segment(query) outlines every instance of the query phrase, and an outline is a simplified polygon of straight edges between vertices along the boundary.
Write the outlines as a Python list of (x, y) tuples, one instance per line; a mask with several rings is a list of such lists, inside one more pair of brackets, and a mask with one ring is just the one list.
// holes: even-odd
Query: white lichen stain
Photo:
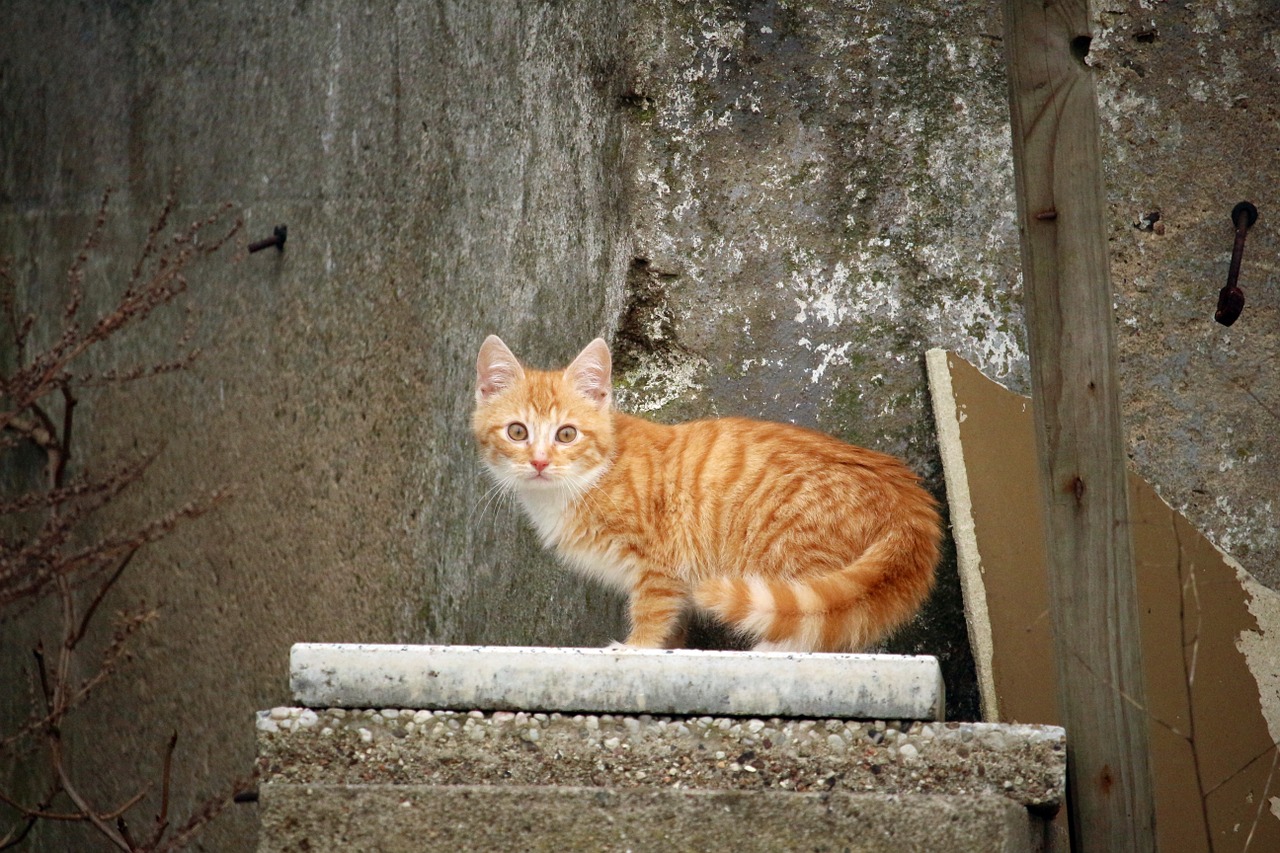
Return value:
[(847, 341), (837, 346), (824, 343), (817, 346), (814, 351), (821, 354), (822, 358), (820, 362), (810, 373), (810, 382), (816, 384), (822, 379), (829, 365), (848, 365), (850, 361), (847, 354), (853, 343)]
[(1280, 531), (1274, 525), (1273, 503), (1269, 500), (1241, 509), (1237, 507), (1231, 498), (1220, 494), (1213, 503), (1223, 523), (1220, 527), (1215, 525), (1214, 529), (1204, 531), (1206, 536), (1221, 550), (1227, 553), (1233, 553), (1243, 545), (1251, 551), (1265, 551), (1280, 546)]
[[(733, 110), (750, 112), (754, 114), (762, 113), (762, 101), (759, 91), (759, 81), (752, 81), (752, 91), (739, 96), (733, 103)], [(732, 121), (733, 111), (727, 109), (724, 114), (724, 120), (721, 126), (725, 126)]]
[[(842, 325), (850, 318), (872, 315), (892, 319), (903, 310), (895, 288), (887, 277), (864, 274), (854, 279), (850, 264), (843, 260), (836, 262), (830, 269), (809, 249), (797, 245), (789, 254), (789, 261), (795, 268), (786, 282), (795, 295), (792, 300), (798, 309), (792, 321), (801, 325), (817, 321), (829, 328)], [(864, 250), (854, 265), (861, 269), (872, 269), (879, 256)]]
[(619, 407), (627, 411), (642, 414), (658, 411), (675, 402), (695, 399), (704, 386), (698, 381), (698, 377), (707, 367), (705, 361), (697, 358), (667, 359), (644, 359), (641, 364), (625, 373), (622, 378), (623, 387), (617, 388), (616, 395)]
[(667, 182), (662, 178), (660, 170), (656, 167), (652, 167), (648, 169), (641, 168), (636, 171), (637, 180), (643, 186), (650, 186), (656, 194), (658, 198), (662, 198), (671, 193), (671, 188)]
[(1122, 121), (1130, 124), (1159, 117), (1160, 109), (1154, 100), (1135, 96), (1130, 90), (1113, 87), (1100, 87), (1097, 93), (1099, 113), (1112, 133), (1119, 134), (1122, 128)]
[(322, 149), (326, 155), (332, 154), (336, 133), (340, 118), (339, 114), (341, 105), (341, 78), (344, 67), (342, 24), (340, 19), (335, 25), (332, 43), (329, 50), (329, 66), (325, 97), (325, 123), (320, 135)]
[(753, 357), (743, 360), (740, 364), (740, 374), (744, 376), (751, 372), (756, 368), (777, 370), (782, 369), (786, 366), (787, 362), (781, 358)]
[[(774, 287), (749, 289), (756, 322), (794, 324), (794, 347), (741, 361), (741, 371), (768, 369), (821, 383), (823, 399), (851, 374), (839, 368), (866, 357), (885, 340), (877, 333), (900, 325), (904, 316), (922, 319), (929, 340), (963, 351), (983, 369), (1000, 377), (1025, 370), (1026, 358), (1009, 324), (1017, 324), (1016, 290), (1007, 258), (1016, 248), (1007, 124), (992, 118), (975, 89), (947, 93), (947, 128), (939, 129), (937, 108), (896, 94), (901, 85), (891, 62), (894, 45), (883, 37), (883, 20), (849, 15), (854, 26), (814, 28), (810, 49), (827, 60), (813, 65), (814, 80), (844, 107), (838, 139), (821, 124), (795, 119), (759, 81), (746, 76), (738, 54), (746, 34), (740, 13), (718, 5), (704, 8), (693, 28), (683, 24), (664, 36), (682, 58), (652, 90), (659, 107), (644, 139), (642, 186), (654, 188), (644, 240), (655, 261), (667, 260), (698, 286), (690, 294), (718, 293), (759, 266), (769, 270)], [(943, 39), (930, 56), (930, 74), (951, 74), (987, 66), (990, 52), (969, 42)], [(741, 114), (768, 113), (779, 134), (763, 147), (746, 152), (726, 142)], [(861, 163), (920, 164), (888, 184), (903, 191), (885, 195), (877, 185), (883, 175)], [(748, 331), (747, 313), (700, 301), (696, 312), (728, 317)], [(847, 92), (873, 81), (888, 87), (887, 96), (873, 104)], [(823, 221), (835, 185), (846, 185), (840, 218)], [(880, 361), (900, 374), (919, 353), (890, 352)], [(851, 74), (845, 60), (854, 49), (870, 63)], [(865, 138), (845, 133), (848, 126), (874, 127)], [(710, 91), (733, 92), (730, 103), (706, 96)], [(735, 287), (733, 299), (723, 300), (741, 306), (747, 291)], [(835, 151), (842, 168), (855, 167), (833, 178)], [(733, 78), (734, 89), (723, 90), (716, 81)], [(889, 162), (882, 151), (887, 145), (899, 149)], [(902, 343), (907, 350), (926, 343)]]
[(685, 219), (686, 215), (699, 209), (699, 203), (697, 199), (691, 195), (686, 195), (684, 199), (671, 208), (671, 217), (677, 221), (681, 221)]
[(1016, 335), (1009, 328), (1008, 319), (984, 292), (960, 295), (942, 294), (938, 301), (928, 306), (923, 314), (926, 325), (933, 325), (954, 337), (964, 339), (968, 356), (980, 369), (994, 373), (995, 378), (1007, 376), (1026, 363), (1027, 355), (1022, 350)]

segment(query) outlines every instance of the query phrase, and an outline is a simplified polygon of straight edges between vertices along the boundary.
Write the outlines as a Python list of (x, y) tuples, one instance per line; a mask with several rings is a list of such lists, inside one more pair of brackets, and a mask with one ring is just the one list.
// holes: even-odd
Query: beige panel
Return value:
[[(1149, 484), (1131, 473), (1130, 497), (1157, 801), (1157, 827), (1161, 850), (1210, 850), (1205, 821), (1213, 828), (1213, 850), (1280, 850), (1280, 776), (1272, 731), (1280, 728), (1274, 663), (1280, 655), (1280, 595), (1258, 584), (1163, 501)], [(1030, 400), (1005, 389), (953, 354), (933, 351), (929, 363), (950, 496), (956, 492), (968, 500), (950, 501), (953, 526), (971, 540), (958, 551), (969, 620), (988, 620), (970, 633), (990, 637), (990, 655), (976, 655), (980, 680), (990, 684), (991, 702), (984, 695), (984, 711), (993, 720), (1056, 724), (1056, 670), (1048, 607), (1043, 528)]]

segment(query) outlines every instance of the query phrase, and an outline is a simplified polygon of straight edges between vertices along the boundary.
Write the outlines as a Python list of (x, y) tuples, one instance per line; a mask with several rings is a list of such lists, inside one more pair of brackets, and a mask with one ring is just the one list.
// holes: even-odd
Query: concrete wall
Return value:
[[(984, 6), (946, 3), (675, 3), (637, 2), (635, 24), (627, 31), (633, 66), (627, 103), (635, 130), (634, 255), (621, 331), (624, 401), (665, 418), (712, 414), (751, 414), (814, 426), (859, 444), (904, 456), (940, 497), (944, 493), (922, 361), (925, 348), (941, 345), (967, 353), (995, 375), (1021, 382), (1026, 369), (1015, 295), (1018, 257), (1002, 61), (992, 36), (1001, 26)], [(940, 655), (948, 680), (950, 713), (972, 717), (978, 710), (954, 564), (948, 560), (923, 618), (897, 635), (891, 649)]]
[[(920, 364), (921, 348), (938, 345), (958, 352), (1013, 390), (1028, 391), (999, 3), (664, 3), (638, 2), (631, 115), (641, 130), (635, 177), (636, 254), (649, 262), (635, 269), (622, 338), (640, 352), (627, 366), (640, 408), (704, 411), (750, 410), (813, 424), (863, 443), (903, 454), (940, 486)], [(1134, 465), (1167, 499), (1267, 584), (1280, 585), (1280, 533), (1273, 521), (1280, 498), (1280, 451), (1273, 437), (1279, 416), (1276, 233), (1267, 211), (1280, 183), (1280, 127), (1275, 120), (1280, 89), (1280, 19), (1273, 4), (1248, 2), (1167, 4), (1137, 0), (1097, 10), (1091, 64), (1097, 67), (1127, 424)], [(1259, 204), (1263, 219), (1249, 237), (1241, 281), (1250, 301), (1243, 318), (1229, 330), (1212, 322), (1217, 291), (1225, 282), (1232, 241), (1230, 209), (1243, 198)]]
[[(186, 223), (231, 200), (244, 214), (248, 240), (268, 236), (277, 222), (289, 225), (288, 248), (210, 264), (191, 275), (205, 358), (189, 373), (87, 400), (80, 411), (86, 463), (114, 450), (165, 449), (128, 512), (156, 513), (225, 483), (235, 486), (236, 500), (145, 553), (103, 609), (106, 614), (144, 599), (162, 605), (160, 620), (136, 646), (137, 658), (88, 706), (83, 727), (73, 730), (81, 774), (108, 789), (128, 779), (159, 781), (159, 753), (171, 729), (180, 730), (174, 812), (253, 765), (253, 710), (286, 700), (289, 645), (303, 639), (603, 644), (622, 632), (617, 602), (556, 570), (507, 506), (491, 505), (473, 462), (469, 423), (475, 351), (486, 333), (498, 331), (533, 360), (563, 360), (614, 324), (627, 262), (618, 57), (619, 3), (497, 3), (478, 1), (440, 4), (344, 3), (5, 3), (0, 21), (0, 253), (12, 256), (26, 304), (59, 310), (64, 270), (84, 236), (104, 185), (119, 187), (103, 262), (89, 276), (97, 306), (121, 284), (176, 167), (183, 171), (176, 221)], [(109, 353), (124, 362), (166, 352), (184, 323), (181, 310)], [(213, 826), (207, 849), (247, 850), (256, 825), (252, 806), (241, 806)], [(5, 625), (3, 685), (31, 659), (27, 638)], [(46, 838), (47, 849), (83, 849), (81, 842)], [(137, 819), (149, 823), (158, 803), (153, 796)]]
[[(1119, 12), (1099, 12), (1091, 62), (1099, 69), (1108, 191), (1112, 207), (1111, 241), (1127, 431), (1136, 469), (1177, 509), (1268, 586), (1280, 589), (1280, 444), (1274, 439), (1280, 422), (1280, 265), (1280, 157), (1280, 7), (1268, 2), (1139, 3), (1121, 4)], [(1240, 281), (1248, 302), (1241, 319), (1228, 329), (1211, 321), (1217, 292), (1225, 283), (1233, 239), (1230, 211), (1242, 199), (1257, 204), (1261, 217), (1247, 239)], [(1135, 227), (1157, 210), (1162, 228)]]
[[(508, 507), (487, 503), (466, 427), (474, 350), (493, 331), (535, 362), (565, 361), (596, 333), (615, 336), (626, 403), (661, 418), (731, 412), (797, 420), (908, 458), (940, 495), (942, 484), (925, 391), (922, 350), (947, 345), (1020, 391), (1026, 383), (998, 6), (982, 3), (467, 2), (420, 4), (305, 2), (270, 7), (234, 0), (220, 4), (7, 2), (0, 15), (0, 251), (11, 256), (28, 305), (57, 309), (62, 277), (106, 184), (121, 187), (109, 232), (114, 253), (90, 275), (95, 304), (105, 304), (179, 166), (183, 222), (230, 200), (243, 212), (248, 240), (288, 223), (288, 249), (216, 262), (193, 276), (205, 360), (193, 371), (85, 402), (85, 460), (136, 446), (166, 450), (124, 516), (158, 512), (211, 487), (235, 484), (236, 502), (150, 551), (107, 604), (163, 603), (161, 619), (138, 645), (137, 659), (97, 698), (77, 739), (86, 775), (154, 778), (161, 743), (179, 728), (178, 789), (193, 796), (251, 765), (251, 710), (283, 703), (288, 644), (300, 640), (599, 644), (620, 634), (618, 601), (557, 571)], [(1277, 186), (1277, 14), (1265, 3), (1133, 3), (1102, 14), (1092, 57), (1100, 72), (1128, 426), (1140, 472), (1268, 584), (1280, 583), (1271, 501), (1277, 500), (1276, 245), (1268, 201)], [(942, 655), (957, 715), (976, 710), (953, 568), (946, 567), (936, 601), (892, 647)], [(1241, 278), (1251, 304), (1229, 332), (1210, 322), (1230, 247), (1229, 208), (1243, 197), (1261, 208)], [(162, 355), (183, 322), (176, 316), (112, 351), (109, 360)], [(207, 849), (243, 849), (255, 825), (248, 805), (213, 826)], [(4, 624), (2, 684), (26, 663), (27, 636)], [(1132, 227), (1158, 208), (1164, 234)]]

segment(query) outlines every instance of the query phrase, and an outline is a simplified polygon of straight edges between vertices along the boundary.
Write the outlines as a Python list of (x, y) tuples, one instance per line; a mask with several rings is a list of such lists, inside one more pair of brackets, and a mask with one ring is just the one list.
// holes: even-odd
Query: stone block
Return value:
[(944, 689), (938, 662), (930, 656), (568, 648), (295, 644), (291, 657), (291, 688), (298, 703), (314, 707), (382, 707), (508, 710), (824, 717), (855, 719), (941, 719), (944, 707)]
[(805, 794), (636, 789), (461, 786), (453, 787), (373, 785), (368, 786), (285, 784), (264, 787), (261, 853), (375, 850), (385, 853), (422, 853), (426, 851), (664, 851), (723, 851), (773, 853), (786, 850), (827, 851), (849, 853), (899, 853), (911, 850), (1010, 853), (1037, 850), (1038, 827), (1026, 811), (1002, 796), (961, 797), (936, 795), (910, 798), (884, 794), (819, 793)]

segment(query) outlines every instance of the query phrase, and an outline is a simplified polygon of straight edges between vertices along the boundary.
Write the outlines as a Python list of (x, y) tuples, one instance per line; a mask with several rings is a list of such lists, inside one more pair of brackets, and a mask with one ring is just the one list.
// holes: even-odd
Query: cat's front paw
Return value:
[(606, 646), (606, 650), (633, 650), (639, 648), (638, 646), (629, 645), (623, 642), (617, 641), (612, 641)]

